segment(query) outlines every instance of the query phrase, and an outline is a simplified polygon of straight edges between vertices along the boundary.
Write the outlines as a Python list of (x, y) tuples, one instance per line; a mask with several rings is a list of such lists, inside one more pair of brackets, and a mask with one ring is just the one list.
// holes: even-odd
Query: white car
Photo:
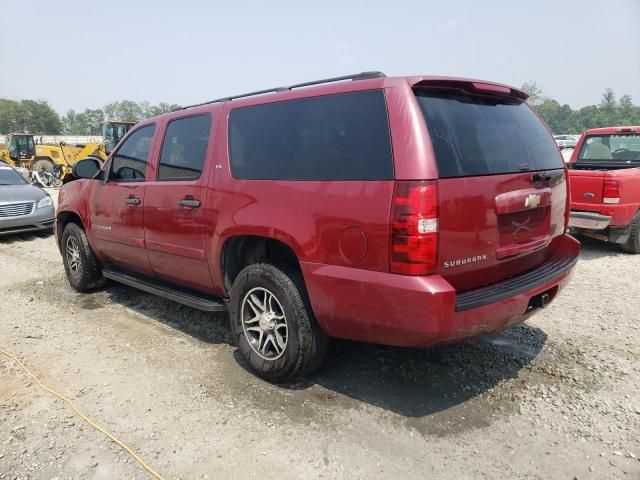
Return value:
[(568, 135), (564, 134), (562, 135), (554, 135), (554, 139), (559, 147), (560, 149), (569, 148), (575, 148), (577, 143), (578, 138), (573, 135)]

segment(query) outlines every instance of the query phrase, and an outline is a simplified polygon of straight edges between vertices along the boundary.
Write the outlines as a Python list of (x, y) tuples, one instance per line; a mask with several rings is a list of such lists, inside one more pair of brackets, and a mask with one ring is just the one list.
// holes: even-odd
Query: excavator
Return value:
[(29, 169), (39, 172), (54, 173), (54, 170), (59, 170), (59, 178), (64, 182), (66, 177), (70, 176), (73, 164), (82, 159), (89, 157), (96, 157), (102, 161), (106, 160), (108, 155), (135, 123), (120, 121), (107, 121), (101, 123), (103, 141), (99, 143), (89, 143), (82, 145), (71, 145), (61, 142), (57, 145), (40, 143), (36, 142), (37, 136), (25, 133), (12, 133), (7, 136), (6, 149), (0, 149), (0, 159), (11, 165)]

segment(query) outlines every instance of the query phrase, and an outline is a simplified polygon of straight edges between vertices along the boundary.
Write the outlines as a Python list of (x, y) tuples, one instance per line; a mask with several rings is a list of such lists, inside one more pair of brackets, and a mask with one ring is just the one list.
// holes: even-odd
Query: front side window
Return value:
[(200, 177), (203, 167), (211, 129), (211, 118), (210, 114), (206, 114), (172, 120), (167, 127), (163, 142), (158, 175), (158, 180), (194, 180)]
[(229, 122), (229, 143), (232, 175), (237, 179), (300, 180), (393, 180), (393, 162), (391, 152), (390, 134), (384, 94), (380, 89), (284, 101), (235, 109), (231, 112)]
[(127, 138), (118, 150), (113, 157), (109, 179), (115, 181), (120, 181), (133, 182), (145, 180), (145, 173), (155, 129), (155, 125), (149, 125), (139, 129)]

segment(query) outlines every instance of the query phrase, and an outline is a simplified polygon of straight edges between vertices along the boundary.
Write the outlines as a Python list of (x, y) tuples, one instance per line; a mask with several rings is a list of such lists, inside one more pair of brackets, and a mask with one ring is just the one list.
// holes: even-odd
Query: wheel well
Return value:
[(300, 272), (300, 267), (298, 259), (295, 253), (290, 246), (280, 241), (271, 238), (255, 236), (238, 236), (228, 239), (225, 243), (222, 251), (221, 260), (221, 268), (226, 290), (229, 291), (233, 282), (242, 269), (251, 264), (264, 262), (267, 263), (284, 263), (294, 268)]
[(84, 230), (83, 224), (79, 216), (72, 212), (62, 212), (57, 215), (56, 222), (56, 226), (58, 233), (58, 238), (61, 242), (63, 232), (67, 224), (74, 223)]

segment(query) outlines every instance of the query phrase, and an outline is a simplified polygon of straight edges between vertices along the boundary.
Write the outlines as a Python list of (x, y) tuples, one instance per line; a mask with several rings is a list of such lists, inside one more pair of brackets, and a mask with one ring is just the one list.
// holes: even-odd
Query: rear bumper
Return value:
[[(313, 310), (322, 329), (330, 336), (390, 345), (421, 347), (453, 342), (480, 335), (495, 332), (526, 320), (535, 310), (532, 305), (544, 293), (552, 300), (570, 278), (579, 253), (579, 242), (565, 234), (559, 241), (558, 255), (534, 270), (497, 284), (460, 294), (440, 275), (415, 277), (336, 266), (305, 263), (301, 264)], [(476, 297), (472, 305), (464, 301)]]
[[(638, 203), (621, 203), (617, 204), (589, 203), (585, 203), (577, 202), (572, 200), (571, 207), (571, 214), (577, 213), (598, 214), (604, 217), (610, 217), (609, 227), (622, 227), (627, 225), (632, 221), (638, 210)], [(576, 228), (592, 229), (589, 227), (582, 227), (570, 225)]]
[(592, 230), (602, 230), (606, 228), (610, 225), (612, 218), (611, 216), (603, 215), (595, 212), (573, 211), (570, 214), (569, 227)]

